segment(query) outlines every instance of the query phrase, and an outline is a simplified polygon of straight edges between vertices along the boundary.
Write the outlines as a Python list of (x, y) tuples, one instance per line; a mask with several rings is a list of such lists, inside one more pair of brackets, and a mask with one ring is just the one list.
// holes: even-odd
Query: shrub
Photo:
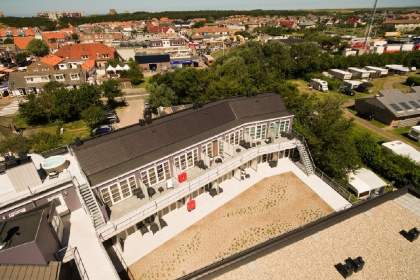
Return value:
[(414, 76), (409, 76), (406, 80), (405, 84), (411, 86), (420, 86), (420, 77)]

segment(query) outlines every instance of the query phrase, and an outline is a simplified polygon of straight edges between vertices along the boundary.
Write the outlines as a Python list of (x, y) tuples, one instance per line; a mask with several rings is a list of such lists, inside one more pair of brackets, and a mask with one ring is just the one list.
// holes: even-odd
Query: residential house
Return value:
[(395, 28), (396, 31), (405, 32), (411, 31), (415, 29), (416, 28), (420, 27), (420, 19), (402, 19), (398, 20), (388, 20), (382, 23), (382, 24), (384, 27), (388, 27)]
[(81, 64), (85, 61), (90, 60), (95, 60), (95, 68), (105, 68), (106, 62), (110, 59), (117, 59), (117, 55), (115, 49), (100, 43), (90, 43), (88, 44), (81, 44), (67, 45), (60, 48), (55, 54), (56, 55), (62, 58), (67, 62), (72, 62)]
[(355, 99), (355, 109), (359, 114), (370, 113), (374, 115), (375, 120), (379, 121), (387, 125), (402, 127), (416, 125), (420, 119), (420, 86), (412, 87), (408, 93), (404, 93), (400, 90), (396, 89), (379, 91), (379, 93), (372, 97)]
[(17, 37), (34, 37), (35, 35), (35, 29), (33, 28), (20, 28), (9, 27), (5, 28), (1, 28), (0, 31), (0, 43), (1, 43), (6, 39), (8, 38), (13, 39)]
[(301, 21), (298, 23), (298, 27), (301, 29), (308, 29), (315, 28), (316, 26), (315, 22), (314, 22), (310, 20), (305, 20), (307, 21)]
[(86, 71), (79, 67), (71, 69), (59, 70), (49, 64), (40, 61), (36, 61), (28, 66), (28, 71), (24, 72), (12, 72), (9, 76), (9, 92), (16, 96), (21, 95), (25, 95), (29, 93), (39, 93), (44, 85), (49, 82), (54, 81), (60, 82), (68, 88), (76, 88), (87, 81), (86, 75)]
[(30, 41), (34, 40), (36, 38), (34, 37), (16, 37), (15, 39), (14, 37), (14, 42), (15, 46), (19, 49), (20, 52), (25, 52), (28, 45)]
[(63, 45), (71, 41), (71, 34), (61, 31), (52, 31), (46, 32), (40, 31), (42, 38), (48, 45), (51, 51), (54, 52), (60, 48)]
[(102, 43), (108, 46), (111, 46), (112, 42), (115, 41), (122, 40), (123, 36), (121, 32), (113, 32), (111, 33), (93, 33), (81, 34), (79, 37), (80, 42), (87, 44), (90, 43)]

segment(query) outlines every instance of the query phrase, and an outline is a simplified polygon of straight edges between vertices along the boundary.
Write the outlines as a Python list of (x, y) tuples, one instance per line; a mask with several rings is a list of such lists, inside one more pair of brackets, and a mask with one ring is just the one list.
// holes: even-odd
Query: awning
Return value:
[(119, 65), (118, 64), (115, 68), (116, 71), (120, 71), (124, 69)]
[(105, 70), (108, 71), (115, 71), (115, 68), (110, 65), (111, 66), (107, 66), (109, 67)]

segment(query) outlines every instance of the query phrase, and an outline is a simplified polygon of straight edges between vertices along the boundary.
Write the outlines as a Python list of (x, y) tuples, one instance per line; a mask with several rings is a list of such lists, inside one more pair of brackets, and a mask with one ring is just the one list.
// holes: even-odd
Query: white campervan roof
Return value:
[(395, 153), (402, 156), (406, 156), (410, 158), (419, 164), (420, 164), (420, 151), (419, 151), (407, 144), (400, 141), (394, 141), (390, 142), (386, 142), (381, 145), (389, 149)]

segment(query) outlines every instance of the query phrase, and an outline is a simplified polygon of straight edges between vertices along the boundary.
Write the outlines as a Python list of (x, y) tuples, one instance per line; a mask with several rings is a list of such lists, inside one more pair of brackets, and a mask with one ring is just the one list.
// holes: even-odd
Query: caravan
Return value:
[(312, 78), (310, 82), (310, 87), (312, 87), (312, 89), (318, 90), (323, 92), (327, 92), (328, 90), (328, 83), (325, 81), (320, 79)]

